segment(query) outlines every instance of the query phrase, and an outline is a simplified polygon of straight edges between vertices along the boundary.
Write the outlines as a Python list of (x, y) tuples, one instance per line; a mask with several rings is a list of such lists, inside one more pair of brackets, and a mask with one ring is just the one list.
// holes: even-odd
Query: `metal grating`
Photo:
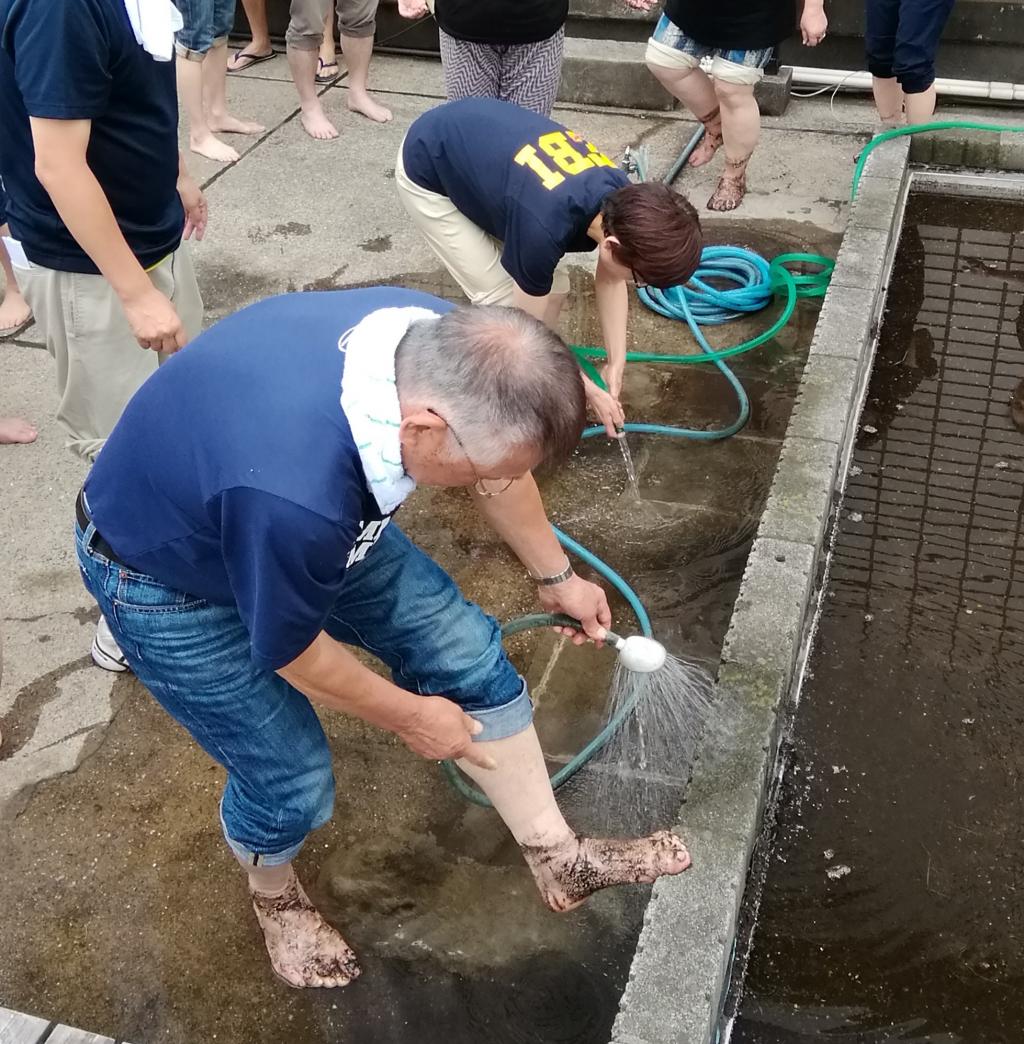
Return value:
[[(1024, 436), (1011, 421), (1010, 402), (1024, 370), (1024, 210), (964, 201), (951, 208), (949, 199), (926, 197), (911, 200), (895, 269), (901, 276), (891, 289), (877, 357), (843, 509), (843, 534), (833, 561), (834, 603), (861, 610), (870, 621), (876, 604), (903, 618), (889, 621), (909, 641), (928, 632), (954, 665), (1000, 651), (1024, 652), (1024, 550), (1021, 507), (1024, 494)], [(964, 613), (972, 617), (973, 628), (960, 627)], [(1007, 228), (1008, 213), (1017, 219)]]

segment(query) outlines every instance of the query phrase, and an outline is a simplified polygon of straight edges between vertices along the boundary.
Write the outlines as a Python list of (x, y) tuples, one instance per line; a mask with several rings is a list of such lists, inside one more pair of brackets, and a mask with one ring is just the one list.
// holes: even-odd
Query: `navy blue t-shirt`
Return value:
[(20, 240), (30, 261), (60, 271), (97, 273), (96, 267), (70, 234), (34, 172), (34, 156), (29, 117), (93, 121), (86, 160), (105, 193), (129, 247), (145, 268), (157, 263), (179, 246), (184, 223), (183, 209), (176, 188), (178, 169), (176, 84), (174, 62), (157, 62), (136, 41), (122, 0), (0, 0), (0, 169), (9, 197), (8, 218), (13, 236)]
[(503, 101), (478, 97), (447, 103), (426, 112), (413, 123), (404, 142), (402, 162), (409, 179), (421, 187), (449, 198), (462, 214), (503, 244), (502, 265), (520, 288), (532, 297), (550, 293), (555, 268), (565, 253), (592, 251), (597, 244), (586, 233), (606, 196), (630, 183), (626, 175), (613, 161), (579, 135), (551, 119)]
[(98, 530), (127, 565), (172, 587), (219, 605), (236, 605), (250, 636), (253, 662), (272, 670), (289, 663), (312, 643), (341, 593), (348, 563), (360, 560), (384, 528), (382, 514), (365, 481), (360, 458), (340, 402), (344, 357), (338, 346), (341, 334), (380, 308), (417, 306), (444, 313), (454, 306), (424, 293), (396, 288), (284, 294), (253, 305), (217, 323), (160, 367), (132, 398), (86, 479), (87, 504)]

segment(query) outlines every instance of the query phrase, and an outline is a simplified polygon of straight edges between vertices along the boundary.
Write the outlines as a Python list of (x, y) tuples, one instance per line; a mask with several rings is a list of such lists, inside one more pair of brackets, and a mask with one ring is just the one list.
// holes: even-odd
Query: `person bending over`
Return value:
[(703, 242), (697, 213), (684, 198), (659, 182), (634, 185), (609, 157), (579, 135), (547, 117), (496, 99), (473, 98), (449, 102), (425, 113), (412, 123), (396, 159), (396, 185), (405, 209), (470, 300), (474, 303), (516, 305), (555, 328), (570, 284), (559, 264), (566, 254), (596, 251), (595, 298), (608, 358), (604, 373), (607, 392), (586, 378), (586, 394), (592, 409), (612, 437), (625, 421), (620, 399), (625, 362), (629, 282), (664, 287), (685, 283), (698, 266)]
[[(397, 735), (414, 752), (430, 760), (452, 758), (482, 787), (520, 846), (544, 902), (555, 911), (571, 910), (596, 889), (682, 872), (690, 862), (681, 840), (669, 831), (625, 842), (580, 837), (567, 825), (555, 801), (535, 729), (527, 687), (503, 652), (498, 623), (464, 598), (450, 577), (402, 534), (392, 517), (417, 484), (475, 489), (474, 503), (535, 579), (542, 607), (578, 618), (587, 635), (600, 642), (612, 620), (603, 589), (573, 574), (544, 511), (531, 471), (543, 461), (565, 458), (577, 444), (584, 422), (584, 392), (576, 360), (555, 333), (518, 309), (461, 307), (398, 287), (272, 297), (217, 323), (153, 375), (130, 403), (85, 484), (77, 506), (77, 551), (86, 585), (106, 615), (132, 668), (156, 698), (228, 772), (220, 814), (227, 843), (245, 871), (274, 971), (292, 986), (343, 986), (360, 973), (357, 959), (338, 932), (314, 909), (291, 866), (308, 833), (331, 818), (334, 790), (331, 751), (312, 705), (353, 715)], [(391, 682), (362, 665), (347, 646), (369, 650), (391, 669)]]
[[(713, 211), (731, 211), (740, 205), (746, 192), (746, 168), (760, 138), (760, 116), (754, 90), (777, 45), (794, 31), (796, 6), (787, 0), (666, 0), (662, 15), (647, 46), (646, 62), (653, 75), (703, 123), (706, 133), (688, 161), (694, 168), (708, 163), (724, 143), (725, 170), (706, 206)], [(803, 44), (815, 47), (826, 35), (827, 23), (822, 0), (804, 0), (800, 26)], [(653, 0), (627, 0), (631, 7), (646, 10), (653, 6)], [(699, 66), (702, 58), (712, 59), (710, 76)]]

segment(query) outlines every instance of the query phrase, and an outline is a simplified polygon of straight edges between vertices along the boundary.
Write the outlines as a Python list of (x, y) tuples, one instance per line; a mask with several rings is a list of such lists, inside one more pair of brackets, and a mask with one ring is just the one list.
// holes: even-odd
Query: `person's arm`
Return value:
[(201, 241), (205, 233), (208, 219), (208, 205), (204, 194), (188, 170), (183, 152), (179, 151), (179, 160), (177, 188), (185, 213), (186, 219), (182, 238), (188, 240), (194, 233), (196, 241)]
[(426, 16), (429, 12), (428, 6), (425, 0), (398, 0), (398, 7), (399, 13), (402, 17), (410, 19), (417, 19)]
[(540, 321), (544, 323), (546, 311), (550, 298), (550, 294), (535, 296), (528, 294), (517, 285), (513, 287), (513, 306), (521, 309)]
[(815, 46), (824, 39), (827, 29), (827, 18), (824, 11), (824, 0), (804, 0), (800, 26), (802, 41), (805, 46)]
[[(533, 476), (528, 474), (514, 482), (508, 490), (498, 496), (489, 498), (473, 493), (473, 498), (479, 511), (534, 578), (555, 576), (565, 570), (568, 560), (548, 520)], [(566, 580), (556, 585), (538, 585), (538, 599), (547, 611), (565, 613), (580, 621), (586, 636), (601, 641), (612, 620), (605, 592), (599, 586), (573, 574)], [(560, 632), (573, 636), (578, 645), (586, 638), (571, 628), (559, 628)]]
[(475, 751), (473, 737), (482, 731), (483, 726), (446, 697), (417, 695), (401, 689), (361, 664), (351, 652), (324, 632), (320, 632), (311, 645), (287, 665), (277, 670), (278, 675), (313, 701), (332, 710), (354, 715), (375, 726), (396, 734), (412, 751), (428, 759), (465, 759), (485, 769), (495, 768), (494, 760)]
[(30, 117), (37, 177), (49, 195), (60, 217), (72, 235), (117, 293), (134, 334), (142, 347), (167, 352), (175, 351), (187, 342), (187, 336), (171, 301), (156, 289), (124, 239), (105, 194), (89, 166), (86, 158), (91, 132), (91, 120)]
[(610, 395), (617, 401), (621, 398), (621, 391), (626, 361), (628, 305), (628, 290), (625, 280), (609, 276), (599, 265), (595, 275), (595, 300), (608, 360), (604, 374)]

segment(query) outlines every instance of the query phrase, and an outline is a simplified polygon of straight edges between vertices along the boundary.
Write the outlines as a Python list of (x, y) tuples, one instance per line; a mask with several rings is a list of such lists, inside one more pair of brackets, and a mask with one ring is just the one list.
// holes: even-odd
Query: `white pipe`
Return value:
[[(935, 84), (937, 94), (965, 98), (978, 98), (1002, 101), (1024, 101), (1024, 84), (1016, 84), (1007, 82), (937, 78)], [(872, 77), (867, 71), (853, 71), (792, 66), (794, 86), (841, 86), (845, 88), (870, 90)]]

